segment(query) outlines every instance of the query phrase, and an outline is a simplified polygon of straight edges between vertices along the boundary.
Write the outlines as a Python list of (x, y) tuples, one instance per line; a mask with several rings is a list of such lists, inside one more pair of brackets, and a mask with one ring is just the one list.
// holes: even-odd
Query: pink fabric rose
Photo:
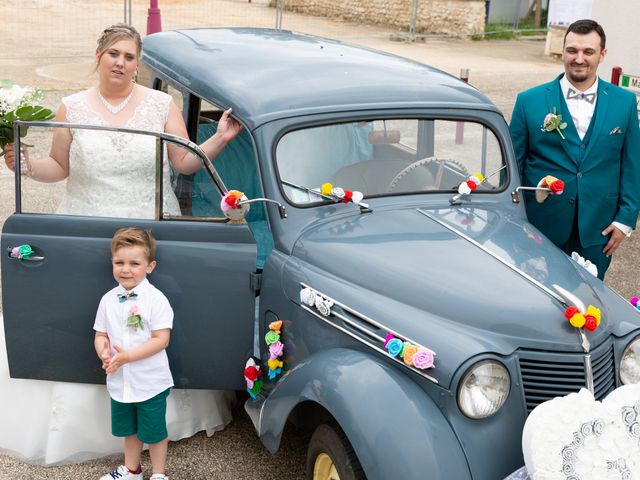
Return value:
[(434, 365), (434, 356), (432, 352), (424, 348), (420, 348), (413, 356), (413, 366), (419, 369), (423, 369), (432, 368)]
[(138, 305), (133, 305), (130, 310), (130, 314), (131, 316), (135, 316), (139, 315), (139, 309)]
[(270, 344), (269, 347), (270, 358), (273, 359), (280, 357), (283, 353), (283, 346), (282, 342), (278, 341), (277, 342)]

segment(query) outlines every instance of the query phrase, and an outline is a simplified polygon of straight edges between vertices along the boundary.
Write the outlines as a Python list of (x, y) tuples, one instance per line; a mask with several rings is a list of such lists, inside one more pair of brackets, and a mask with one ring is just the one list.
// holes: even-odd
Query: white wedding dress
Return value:
[[(12, 454), (34, 464), (56, 464), (82, 461), (122, 452), (124, 441), (111, 435), (109, 395), (105, 386), (32, 380), (11, 379), (9, 375), (3, 321), (0, 314), (0, 451)], [(155, 141), (153, 136), (134, 138), (127, 134), (74, 130), (70, 153), (70, 172), (65, 196), (57, 212), (78, 215), (154, 218)], [(235, 397), (234, 393), (226, 391), (173, 389), (167, 402), (167, 424), (170, 440), (179, 440), (204, 430), (209, 435), (224, 428), (231, 420), (231, 410)], [(148, 95), (141, 100), (125, 126), (132, 128), (163, 131), (171, 97), (161, 92), (140, 89)], [(86, 97), (86, 91), (63, 98), (69, 122), (99, 125), (108, 125)], [(165, 166), (165, 212), (179, 214), (177, 199), (170, 188), (168, 166)]]

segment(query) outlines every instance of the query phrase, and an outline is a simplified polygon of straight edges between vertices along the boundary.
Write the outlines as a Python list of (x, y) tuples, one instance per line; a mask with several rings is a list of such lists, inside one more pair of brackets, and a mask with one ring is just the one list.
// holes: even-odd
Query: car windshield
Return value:
[(478, 173), (485, 177), (474, 193), (497, 191), (506, 187), (507, 177), (505, 163), (499, 141), (490, 129), (478, 122), (408, 118), (402, 119), (365, 121), (318, 126), (289, 132), (282, 137), (276, 148), (276, 160), (283, 189), (290, 200), (297, 204), (317, 203), (328, 199), (316, 194), (326, 182), (343, 189), (362, 192), (365, 197), (415, 193), (456, 192), (461, 183)]

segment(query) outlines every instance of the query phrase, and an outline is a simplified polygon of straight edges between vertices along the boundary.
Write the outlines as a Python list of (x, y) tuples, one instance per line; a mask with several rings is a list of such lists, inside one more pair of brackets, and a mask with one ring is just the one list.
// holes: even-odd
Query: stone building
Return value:
[[(415, 1), (411, 0), (286, 0), (285, 9), (312, 15), (343, 19), (349, 21), (363, 23), (388, 25), (402, 29), (408, 29), (411, 24)], [(464, 36), (476, 34), (484, 31), (485, 15), (485, 0), (418, 0), (417, 5), (415, 32), (429, 34), (448, 34)]]

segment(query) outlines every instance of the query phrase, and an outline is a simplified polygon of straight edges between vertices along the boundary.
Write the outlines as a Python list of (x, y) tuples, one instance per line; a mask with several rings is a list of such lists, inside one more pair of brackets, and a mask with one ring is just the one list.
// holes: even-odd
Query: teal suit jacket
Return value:
[[(561, 75), (552, 82), (535, 87), (518, 95), (511, 120), (510, 130), (523, 186), (535, 186), (545, 175), (552, 175), (564, 181), (565, 189), (562, 195), (550, 196), (543, 204), (538, 204), (530, 193), (525, 197), (527, 214), (530, 221), (559, 247), (568, 241), (576, 213), (581, 244), (586, 247), (604, 244), (609, 240), (600, 234), (613, 220), (635, 228), (640, 204), (640, 136), (636, 97), (633, 93), (599, 79), (595, 113), (585, 137), (581, 140), (574, 125), (560, 87)], [(542, 130), (544, 117), (555, 110), (568, 125), (563, 131), (564, 141), (556, 131), (548, 132)]]

